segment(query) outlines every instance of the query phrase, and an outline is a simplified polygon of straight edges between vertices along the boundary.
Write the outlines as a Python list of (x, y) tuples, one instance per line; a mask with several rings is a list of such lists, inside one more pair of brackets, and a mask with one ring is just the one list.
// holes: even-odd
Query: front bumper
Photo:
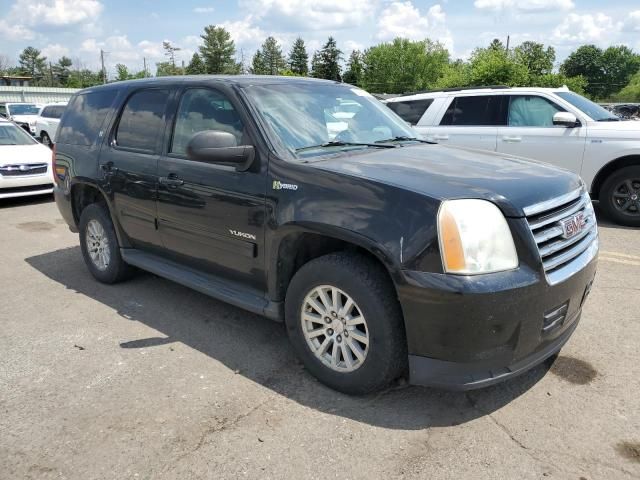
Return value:
[(50, 166), (45, 173), (33, 175), (15, 176), (4, 176), (0, 175), (0, 199), (26, 196), (33, 195), (47, 194), (53, 192), (53, 178)]
[(397, 288), (405, 317), (409, 355), (410, 383), (460, 390), (484, 387), (517, 375), (540, 363), (560, 350), (576, 328), (595, 275), (597, 261), (595, 252), (584, 267), (562, 282), (551, 286), (544, 275), (523, 265), (515, 271), (475, 276), (459, 276), (408, 271), (404, 272), (407, 284)]

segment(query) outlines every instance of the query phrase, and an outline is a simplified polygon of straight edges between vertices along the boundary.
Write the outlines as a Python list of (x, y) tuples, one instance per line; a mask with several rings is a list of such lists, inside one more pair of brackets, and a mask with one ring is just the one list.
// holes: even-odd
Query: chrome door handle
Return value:
[(435, 140), (447, 140), (449, 139), (449, 135), (434, 135), (433, 138)]
[(516, 143), (521, 142), (522, 138), (523, 137), (517, 136), (506, 136), (502, 137), (502, 139), (504, 142), (511, 143)]

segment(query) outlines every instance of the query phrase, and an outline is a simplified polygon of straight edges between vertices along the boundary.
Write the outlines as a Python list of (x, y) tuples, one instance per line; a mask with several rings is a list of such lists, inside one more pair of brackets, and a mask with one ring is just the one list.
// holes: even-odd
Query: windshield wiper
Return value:
[(312, 145), (303, 147), (296, 148), (295, 151), (296, 153), (304, 151), (309, 150), (324, 148), (346, 146), (360, 146), (380, 148), (396, 148), (396, 145), (388, 145), (376, 143), (349, 142), (341, 141), (330, 141), (325, 143), (316, 145)]
[(413, 141), (428, 144), (436, 144), (436, 142), (433, 142), (417, 138), (418, 137), (400, 136), (395, 136), (395, 137), (387, 139), (381, 140), (377, 140), (376, 143), (386, 143), (400, 141)]

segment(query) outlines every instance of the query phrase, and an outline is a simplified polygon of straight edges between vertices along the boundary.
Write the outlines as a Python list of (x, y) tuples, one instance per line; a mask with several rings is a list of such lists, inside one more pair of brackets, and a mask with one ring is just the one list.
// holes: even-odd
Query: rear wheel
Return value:
[(293, 277), (286, 296), (285, 314), (288, 333), (295, 350), (309, 371), (325, 384), (344, 393), (363, 394), (380, 389), (402, 374), (406, 368), (407, 358), (405, 335), (401, 310), (396, 297), (395, 288), (382, 267), (364, 256), (345, 253), (336, 253), (317, 258), (304, 265)]
[(608, 217), (617, 223), (623, 225), (636, 227), (640, 227), (640, 166), (629, 166), (616, 171), (609, 176), (604, 183), (600, 192), (599, 198), (601, 207)]
[(86, 207), (82, 212), (79, 227), (80, 246), (85, 263), (94, 277), (101, 282), (110, 284), (119, 282), (129, 277), (132, 272), (132, 267), (125, 263), (122, 259), (114, 227), (106, 207), (97, 202)]

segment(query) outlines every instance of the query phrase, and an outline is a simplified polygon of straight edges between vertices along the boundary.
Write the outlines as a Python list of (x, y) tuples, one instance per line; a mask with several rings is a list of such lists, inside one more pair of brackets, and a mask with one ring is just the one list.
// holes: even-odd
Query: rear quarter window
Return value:
[(426, 111), (433, 102), (433, 99), (422, 99), (418, 100), (413, 100), (393, 102), (387, 103), (387, 106), (406, 122), (412, 125), (416, 125), (420, 120)]
[(462, 96), (454, 98), (442, 119), (439, 125), (478, 126), (497, 126), (506, 125), (506, 116), (502, 107), (502, 100), (501, 96), (487, 95), (479, 96)]
[(106, 117), (111, 109), (118, 91), (110, 90), (90, 92), (76, 95), (70, 101), (65, 110), (65, 114), (60, 126), (58, 137), (58, 143), (77, 145), (84, 145), (88, 146), (94, 144)]

